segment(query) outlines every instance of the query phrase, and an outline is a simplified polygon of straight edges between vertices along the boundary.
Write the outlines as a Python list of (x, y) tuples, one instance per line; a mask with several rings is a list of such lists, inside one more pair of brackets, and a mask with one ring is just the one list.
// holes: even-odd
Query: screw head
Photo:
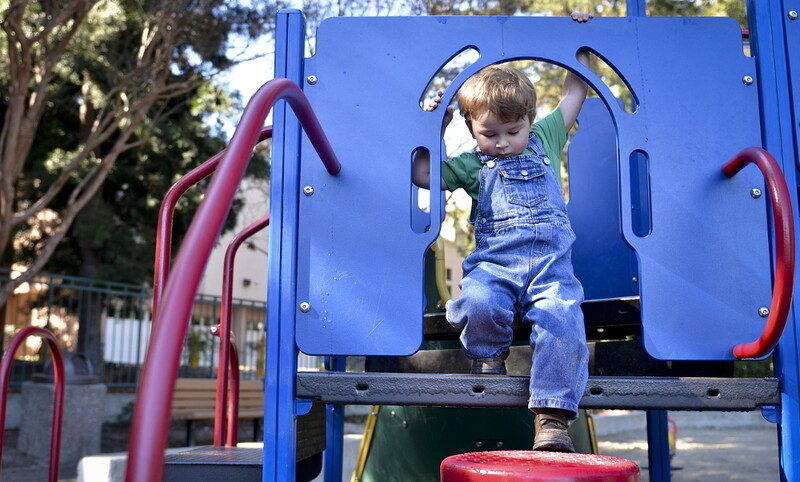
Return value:
[(311, 186), (305, 186), (303, 189), (303, 193), (307, 196), (312, 196), (314, 193), (314, 188)]
[(769, 314), (770, 310), (766, 307), (761, 307), (760, 309), (759, 307), (758, 313), (760, 317), (767, 317)]
[(749, 85), (753, 84), (754, 80), (752, 76), (748, 75), (745, 75), (742, 80), (745, 85)]
[(300, 311), (304, 313), (306, 313), (310, 311), (311, 307), (311, 305), (307, 302), (301, 302), (299, 306)]
[(788, 12), (788, 18), (791, 20), (796, 20), (798, 17), (798, 12), (794, 10), (792, 10)]
[(483, 446), (483, 442), (481, 441), (477, 441), (475, 444), (475, 445), (477, 448), (481, 448)]
[(753, 198), (757, 198), (761, 197), (762, 193), (761, 189), (757, 188), (753, 188), (752, 190), (751, 188), (751, 195)]
[(318, 78), (314, 75), (309, 75), (307, 78), (307, 82), (311, 85), (315, 85), (318, 81)]

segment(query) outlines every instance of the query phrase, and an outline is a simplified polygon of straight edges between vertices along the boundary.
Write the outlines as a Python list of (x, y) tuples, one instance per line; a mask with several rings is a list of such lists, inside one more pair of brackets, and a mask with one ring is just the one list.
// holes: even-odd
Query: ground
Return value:
[[(2, 460), (2, 469), (0, 473), (0, 479), (4, 482), (39, 482), (47, 480), (49, 463), (46, 459), (46, 455), (42, 458), (32, 457), (17, 450), (18, 429), (8, 429), (4, 433)], [(130, 428), (130, 423), (105, 423), (102, 428), (101, 449), (102, 453), (126, 452)], [(196, 445), (209, 445), (213, 443), (213, 424), (209, 421), (197, 421), (192, 424)], [(185, 447), (185, 423), (176, 421), (171, 424), (169, 435), (169, 447)], [(59, 481), (63, 482), (74, 481), (77, 475), (77, 464), (62, 464), (59, 470)], [(252, 436), (253, 426), (252, 420), (242, 420), (240, 427), (240, 438), (244, 439)]]
[[(725, 481), (772, 482), (780, 480), (778, 461), (777, 437), (775, 426), (762, 420), (757, 424), (748, 423), (740, 426), (713, 422), (715, 426), (699, 423), (695, 420), (709, 416), (701, 413), (670, 412), (670, 416), (678, 421), (677, 451), (672, 461), (672, 482), (706, 482)], [(21, 454), (16, 448), (17, 429), (5, 430), (1, 480), (5, 482), (38, 482), (47, 480), (47, 461)], [(635, 429), (601, 434), (599, 438), (600, 451), (604, 455), (623, 457), (637, 462), (641, 469), (641, 481), (646, 482), (650, 480), (647, 468), (646, 432), (640, 427)], [(128, 424), (106, 424), (103, 428), (102, 452), (117, 452), (127, 450)], [(348, 436), (345, 448), (345, 455), (355, 457), (363, 428), (362, 424), (347, 424), (353, 434)], [(182, 446), (185, 435), (185, 426), (179, 422), (173, 422), (170, 432), (170, 446)], [(196, 424), (195, 436), (199, 444), (211, 443), (213, 430), (210, 424)], [(59, 473), (61, 482), (73, 482), (76, 476), (76, 466), (62, 466)], [(252, 421), (243, 421), (240, 430), (243, 435), (251, 435)], [(353, 461), (345, 461), (345, 471), (352, 471)], [(350, 473), (346, 473), (342, 480), (350, 480)]]
[[(678, 435), (676, 454), (672, 460), (671, 482), (701, 482), (728, 481), (773, 482), (780, 480), (779, 474), (776, 430), (769, 427), (728, 427), (726, 428), (681, 428)], [(625, 458), (637, 462), (641, 470), (641, 482), (649, 482), (646, 434), (628, 431), (610, 435), (599, 442), (601, 454)]]

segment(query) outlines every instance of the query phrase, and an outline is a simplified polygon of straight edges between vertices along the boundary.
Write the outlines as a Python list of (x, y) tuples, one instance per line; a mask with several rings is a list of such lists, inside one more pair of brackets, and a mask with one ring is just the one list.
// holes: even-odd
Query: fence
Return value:
[[(95, 374), (108, 386), (135, 386), (148, 344), (151, 324), (152, 290), (147, 287), (50, 274), (41, 274), (18, 288), (0, 312), (0, 325), (3, 329), (2, 345), (3, 351), (17, 331), (28, 326), (38, 326), (52, 331), (65, 352), (84, 352), (93, 363)], [(200, 295), (196, 299), (182, 354), (180, 370), (181, 376), (212, 377), (216, 375), (218, 342), (210, 333), (210, 327), (218, 323), (221, 299), (217, 296)], [(232, 327), (240, 357), (240, 371), (242, 378), (258, 378), (263, 376), (266, 302), (234, 299), (232, 305)], [(32, 337), (16, 352), (11, 384), (18, 385), (44, 370), (48, 360), (47, 347), (38, 337)], [(319, 369), (321, 358), (302, 355), (299, 360), (300, 369)], [(13, 271), (0, 267), (0, 284), (9, 281)]]

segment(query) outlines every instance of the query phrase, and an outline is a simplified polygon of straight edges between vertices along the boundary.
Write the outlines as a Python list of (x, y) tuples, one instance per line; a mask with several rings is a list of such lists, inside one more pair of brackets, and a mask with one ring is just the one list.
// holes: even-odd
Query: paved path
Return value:
[[(726, 481), (775, 482), (780, 480), (779, 471), (776, 426), (765, 421), (757, 414), (724, 413), (706, 414), (711, 420), (702, 422), (703, 413), (671, 412), (670, 416), (678, 423), (677, 449), (672, 461), (671, 481), (676, 482), (703, 482)], [(647, 453), (646, 430), (642, 428), (602, 435), (599, 442), (601, 454), (621, 457), (635, 461), (641, 468), (641, 482), (649, 481)]]

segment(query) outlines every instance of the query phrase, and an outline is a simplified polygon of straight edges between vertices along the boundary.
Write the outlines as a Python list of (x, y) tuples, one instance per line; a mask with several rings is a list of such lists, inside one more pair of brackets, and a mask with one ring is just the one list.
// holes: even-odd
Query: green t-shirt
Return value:
[[(479, 193), (481, 164), (480, 160), (475, 152), (470, 151), (450, 159), (442, 163), (441, 175), (449, 190), (454, 191), (459, 188), (463, 188), (473, 198), (473, 213), (475, 210)], [(554, 170), (560, 177), (560, 157), (567, 140), (567, 134), (562, 115), (558, 108), (551, 113), (533, 125), (532, 129), (542, 144)], [(526, 153), (531, 151), (526, 148)]]

